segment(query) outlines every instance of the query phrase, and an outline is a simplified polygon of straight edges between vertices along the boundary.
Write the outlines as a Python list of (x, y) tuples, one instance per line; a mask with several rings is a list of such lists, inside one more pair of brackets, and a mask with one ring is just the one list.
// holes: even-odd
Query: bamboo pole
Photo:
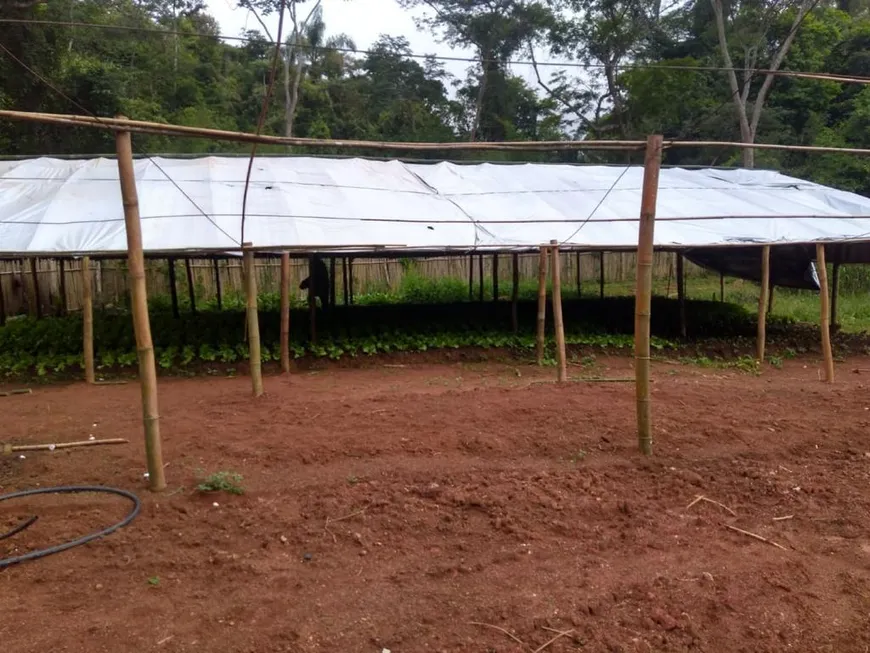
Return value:
[(484, 255), (480, 254), (478, 257), (478, 284), (479, 288), (478, 293), (478, 301), (483, 304), (484, 298)]
[(343, 288), (343, 303), (345, 307), (349, 304), (348, 271), (348, 257), (343, 257), (342, 260)]
[(316, 296), (315, 291), (316, 287), (315, 282), (316, 277), (315, 256), (311, 253), (308, 258), (309, 269), (308, 301), (310, 340), (311, 344), (315, 346), (317, 339), (316, 316)]
[(93, 337), (93, 308), (92, 281), (90, 267), (90, 258), (86, 256), (82, 259), (81, 269), (82, 273), (82, 304), (83, 326), (83, 348), (85, 377), (87, 384), (94, 384), (95, 378), (94, 344)]
[(552, 266), (552, 302), (554, 321), (558, 368), (557, 377), (560, 383), (568, 382), (567, 368), (567, 360), (562, 307), (561, 282), (561, 256), (557, 240), (551, 240)]
[(218, 312), (222, 310), (222, 296), (221, 275), (220, 270), (219, 261), (216, 257), (213, 261), (214, 269), (215, 280), (216, 298)]
[(168, 273), (170, 289), (171, 305), (173, 317), (177, 319), (180, 317), (177, 290), (176, 268), (175, 266), (176, 260), (173, 258), (168, 258)]
[(0, 443), (0, 450), (4, 453), (15, 453), (27, 451), (40, 451), (45, 450), (52, 451), (58, 449), (63, 449), (106, 445), (127, 444), (128, 440), (120, 438), (113, 438), (110, 439), (78, 441), (50, 444), (12, 445), (8, 443)]
[(493, 295), (493, 301), (498, 303), (499, 297), (499, 258), (498, 254), (494, 254), (492, 258), (492, 273)]
[(254, 252), (250, 249), (251, 243), (243, 243), (244, 280), (246, 295), (246, 320), (249, 348), (249, 364), (252, 383), (252, 389), (254, 397), (260, 397), (264, 392), (262, 374), (262, 364), (258, 309), (257, 284)]
[(40, 297), (38, 275), (37, 262), (37, 258), (31, 258), (30, 261), (31, 274), (32, 278), (33, 296), (33, 309), (37, 318), (42, 318), (42, 313), (41, 299)]
[(824, 244), (818, 243), (816, 247), (816, 255), (817, 269), (820, 285), (820, 293), (821, 315), (820, 322), (825, 375), (825, 382), (834, 383), (834, 365), (830, 332), (830, 313), (825, 248)]
[(473, 301), (474, 293), (474, 256), (472, 253), (469, 257), (469, 273), (468, 280), (469, 288), (468, 301), (471, 302)]
[(647, 147), (645, 156), (637, 256), (637, 276), (635, 322), (635, 368), (638, 440), (640, 451), (645, 455), (652, 455), (652, 427), (650, 389), (650, 379), (651, 371), (650, 348), (651, 303), (655, 215), (662, 150), (662, 135), (650, 135), (647, 140)]
[(546, 303), (546, 285), (547, 273), (548, 253), (546, 247), (541, 247), (539, 257), (538, 286), (537, 327), (536, 336), (536, 361), (538, 365), (543, 365), (544, 357), (545, 333)]
[(685, 290), (685, 276), (684, 259), (682, 253), (676, 252), (676, 278), (678, 297), (679, 321), (679, 328), (680, 336), (683, 340), (687, 338), (687, 324), (686, 313)]
[(605, 297), (605, 269), (604, 254), (605, 254), (602, 250), (599, 254), (599, 282), (600, 298), (602, 301)]
[(65, 260), (61, 258), (58, 262), (59, 288), (60, 300), (60, 315), (66, 315), (68, 306), (67, 299)]
[(758, 303), (757, 346), (757, 359), (760, 364), (765, 360), (766, 330), (766, 324), (770, 275), (770, 246), (766, 245), (762, 247), (761, 270), (761, 276), (760, 293)]
[(582, 283), (581, 252), (578, 251), (576, 254), (576, 279), (577, 297), (580, 298), (582, 297)]
[(290, 373), (290, 368), (289, 335), (290, 325), (290, 303), (289, 298), (290, 276), (290, 263), (289, 252), (283, 252), (281, 258), (280, 301), (280, 354), (281, 368), (283, 373)]
[(334, 256), (330, 258), (329, 277), (330, 288), (329, 297), (329, 302), (330, 308), (334, 307), (336, 303), (336, 287), (337, 283), (336, 276), (336, 259)]
[(134, 173), (131, 137), (129, 132), (117, 132), (115, 136), (121, 192), (123, 200), (128, 252), (128, 266), (130, 278), (133, 321), (139, 361), (139, 371), (142, 394), (146, 452), (150, 489), (155, 492), (164, 490), (166, 486), (159, 423), (156, 365), (149, 321), (144, 258), (138, 199)]
[(831, 304), (830, 311), (831, 315), (830, 320), (831, 325), (835, 328), (839, 326), (838, 317), (838, 306), (839, 284), (840, 262), (835, 262), (832, 267), (831, 296)]
[(354, 302), (354, 289), (353, 266), (353, 257), (348, 257), (347, 261), (348, 263), (348, 283), (349, 303), (352, 305)]
[(0, 276), (0, 326), (4, 326), (6, 323), (6, 311), (5, 298), (3, 290), (2, 281), (2, 276)]
[(193, 273), (190, 261), (186, 256), (185, 261), (185, 266), (189, 299), (191, 311), (193, 314), (197, 314), (194, 282)]
[(514, 334), (517, 334), (519, 330), (518, 317), (518, 305), (519, 283), (519, 255), (516, 253), (512, 253), (512, 282), (511, 305), (512, 326)]

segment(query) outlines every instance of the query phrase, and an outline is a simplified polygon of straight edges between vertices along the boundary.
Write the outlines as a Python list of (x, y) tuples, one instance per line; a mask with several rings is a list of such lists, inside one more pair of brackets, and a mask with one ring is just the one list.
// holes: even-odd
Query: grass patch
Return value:
[(204, 493), (225, 492), (231, 494), (240, 495), (244, 494), (244, 489), (242, 485), (243, 478), (240, 474), (226, 471), (220, 471), (209, 475), (200, 482), (197, 487), (198, 491)]

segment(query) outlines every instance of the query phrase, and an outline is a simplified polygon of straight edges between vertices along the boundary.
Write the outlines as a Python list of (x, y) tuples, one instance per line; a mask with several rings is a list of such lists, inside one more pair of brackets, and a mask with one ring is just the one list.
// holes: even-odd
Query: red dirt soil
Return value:
[[(751, 652), (798, 651), (865, 652), (870, 650), (870, 373), (870, 359), (851, 359), (839, 365), (836, 385), (819, 383), (817, 360), (788, 361), (782, 370), (766, 367), (763, 375), (656, 363), (654, 373), (655, 456), (645, 460), (636, 452), (633, 384), (623, 383), (548, 384), (555, 370), (492, 364), (456, 364), (310, 372), (266, 379), (267, 396), (252, 401), (248, 378), (161, 379), (160, 398), (168, 490), (157, 496), (145, 490), (139, 386), (52, 386), (0, 400), (3, 439), (23, 443), (126, 436), (130, 445), (26, 454), (26, 459), (0, 459), (0, 491), (64, 484), (97, 484), (131, 489), (143, 497), (143, 511), (130, 526), (96, 542), (0, 572), (0, 640), (3, 652), (352, 652), (497, 651)], [(0, 533), (34, 513), (41, 517), (29, 530), (0, 543), (0, 558), (64, 541), (119, 520), (129, 505), (112, 497), (52, 496), (0, 503)], [(244, 495), (200, 494), (195, 487), (202, 472), (235, 471), (243, 475)], [(617, 378), (630, 374), (630, 359), (599, 360), (597, 371)], [(729, 525), (760, 535), (784, 548), (729, 529)]]

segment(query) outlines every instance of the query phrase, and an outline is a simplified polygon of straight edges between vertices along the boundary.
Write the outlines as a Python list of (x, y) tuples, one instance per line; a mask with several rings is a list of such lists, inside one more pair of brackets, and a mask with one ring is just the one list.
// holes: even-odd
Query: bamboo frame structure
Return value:
[(557, 240), (551, 240), (552, 266), (552, 300), (558, 368), (557, 377), (558, 382), (563, 383), (568, 382), (567, 365), (567, 359), (562, 306), (561, 281), (561, 256)]
[(85, 379), (88, 384), (95, 384), (94, 342), (93, 337), (93, 306), (92, 281), (90, 267), (90, 258), (86, 256), (82, 258), (81, 268), (83, 281), (82, 286), (83, 344), (83, 351)]
[(604, 300), (605, 296), (605, 265), (604, 258), (605, 252), (601, 251), (599, 254), (599, 295), (600, 300)]
[(316, 344), (317, 340), (316, 310), (315, 277), (315, 254), (310, 254), (308, 258), (309, 268), (308, 303), (310, 339), (312, 345)]
[(195, 293), (194, 278), (190, 259), (189, 257), (185, 259), (185, 268), (188, 287), (188, 291), (191, 313), (196, 314), (197, 312)]
[(647, 140), (647, 147), (645, 155), (637, 255), (637, 276), (635, 322), (635, 373), (638, 440), (640, 451), (645, 455), (652, 455), (652, 426), (650, 388), (651, 365), (650, 348), (651, 305), (655, 215), (663, 140), (661, 135), (650, 135)]
[(483, 304), (484, 298), (484, 255), (480, 254), (478, 257), (478, 302)]
[(2, 284), (2, 280), (0, 280), (0, 326), (4, 326), (6, 323), (6, 310), (5, 299)]
[(280, 361), (282, 373), (290, 373), (290, 357), (289, 342), (290, 320), (290, 309), (289, 292), (291, 273), (289, 252), (283, 252), (281, 258), (280, 299)]
[(353, 266), (353, 257), (347, 257), (348, 273), (348, 285), (349, 303), (351, 306), (354, 302), (354, 289)]
[(60, 259), (58, 262), (58, 266), (60, 310), (60, 315), (66, 315), (68, 311), (65, 265), (64, 259)]
[(246, 248), (243, 255), (244, 277), (246, 296), (246, 319), (249, 348), (249, 362), (252, 385), (252, 390), (254, 397), (261, 397), (264, 392), (262, 374), (262, 363), (258, 311), (257, 282), (253, 250), (247, 249), (252, 243), (244, 243)]
[(222, 310), (222, 290), (220, 268), (219, 261), (216, 257), (213, 261), (214, 268), (215, 282), (215, 288), (217, 308), (218, 312)]
[(581, 256), (581, 252), (577, 250), (576, 255), (576, 287), (577, 295), (578, 299), (582, 297), (582, 279)]
[(765, 245), (762, 249), (762, 259), (760, 291), (758, 303), (757, 346), (757, 351), (756, 358), (759, 363), (763, 363), (765, 359), (766, 333), (766, 325), (769, 296), (770, 268), (770, 245)]
[(513, 333), (517, 334), (519, 330), (518, 311), (519, 281), (519, 255), (516, 253), (512, 253), (512, 280), (511, 303), (511, 316)]
[(146, 455), (150, 490), (157, 492), (166, 488), (159, 423), (156, 365), (148, 312), (146, 280), (139, 207), (134, 173), (131, 136), (129, 132), (117, 132), (116, 144), (121, 192), (123, 200), (128, 252), (128, 263), (131, 291), (131, 303), (139, 363), (139, 370), (142, 395)]
[(336, 307), (336, 287), (337, 283), (336, 276), (336, 259), (334, 256), (330, 258), (329, 273), (329, 282), (330, 286), (329, 299), (330, 308)]
[(174, 318), (178, 319), (180, 315), (177, 288), (176, 265), (176, 258), (167, 258), (168, 270), (168, 274), (170, 290), (171, 306), (172, 313)]
[(684, 258), (682, 254), (678, 252), (676, 254), (676, 279), (678, 298), (679, 320), (679, 328), (680, 336), (683, 340), (687, 338), (687, 321), (686, 308), (685, 285), (685, 271)]
[(499, 302), (499, 256), (497, 253), (492, 256), (492, 286), (493, 284), (492, 298), (494, 302)]
[(548, 252), (546, 247), (541, 247), (539, 257), (538, 284), (538, 296), (536, 330), (536, 361), (538, 365), (543, 365), (544, 360), (546, 307), (547, 291), (546, 286), (547, 274)]
[(38, 272), (37, 264), (38, 260), (36, 257), (30, 259), (30, 266), (32, 281), (32, 302), (33, 304), (32, 309), (38, 319), (42, 317), (42, 308), (39, 289)]
[(825, 382), (834, 383), (834, 364), (830, 334), (830, 314), (825, 245), (819, 242), (816, 246), (816, 264), (820, 286), (820, 323)]

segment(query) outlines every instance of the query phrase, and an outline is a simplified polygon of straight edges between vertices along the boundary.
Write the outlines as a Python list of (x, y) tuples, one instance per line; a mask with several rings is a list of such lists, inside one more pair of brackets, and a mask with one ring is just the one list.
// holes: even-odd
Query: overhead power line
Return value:
[[(701, 65), (649, 63), (627, 63), (617, 66), (622, 70), (648, 70), (698, 72), (726, 72), (731, 71), (744, 74), (772, 75), (776, 76), (869, 85), (870, 77), (803, 71), (757, 69), (745, 67), (732, 67)], [(16, 24), (38, 26), (74, 27), (154, 34), (165, 36), (176, 36), (206, 38), (246, 43), (253, 42), (276, 45), (276, 41), (266, 38), (260, 39), (242, 36), (219, 35), (202, 32), (72, 21), (37, 20), (0, 18), (0, 24)], [(607, 68), (605, 64), (588, 62), (566, 61), (501, 60), (451, 55), (442, 55), (409, 52), (400, 54), (403, 58), (448, 62), (484, 64), (491, 63), (529, 67), (570, 68), (588, 70), (599, 70)], [(368, 49), (329, 46), (329, 50), (348, 54), (371, 55), (378, 52)], [(316, 48), (307, 44), (294, 44), (294, 48), (302, 50)]]

